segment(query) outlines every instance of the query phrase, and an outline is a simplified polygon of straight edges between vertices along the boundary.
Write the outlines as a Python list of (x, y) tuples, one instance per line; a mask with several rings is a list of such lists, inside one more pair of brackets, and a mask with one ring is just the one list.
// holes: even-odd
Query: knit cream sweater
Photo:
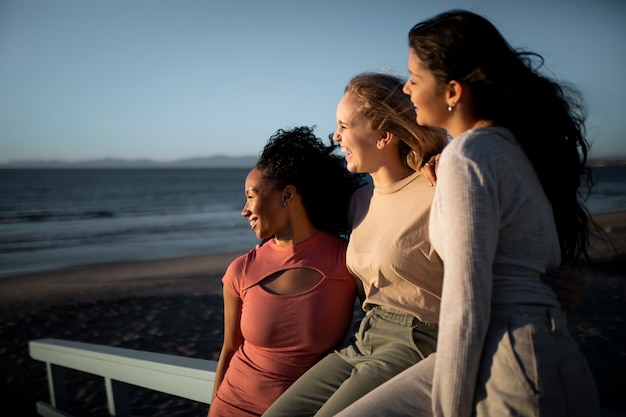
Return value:
[(472, 413), (476, 380), (485, 336), (489, 325), (492, 305), (530, 304), (559, 307), (555, 294), (541, 281), (540, 276), (549, 267), (557, 267), (560, 261), (560, 250), (551, 207), (529, 161), (509, 131), (503, 128), (489, 128), (468, 131), (451, 142), (444, 151), (439, 162), (437, 186), (431, 210), (430, 235), (435, 248), (444, 261), (445, 269), (433, 390), (433, 403), (435, 416), (469, 417)]

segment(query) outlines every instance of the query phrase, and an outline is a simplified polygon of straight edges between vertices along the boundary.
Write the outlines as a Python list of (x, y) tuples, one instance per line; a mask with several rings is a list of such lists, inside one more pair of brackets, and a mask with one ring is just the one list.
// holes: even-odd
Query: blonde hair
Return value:
[(369, 120), (371, 129), (389, 132), (401, 139), (400, 155), (412, 169), (418, 171), (426, 160), (442, 151), (448, 141), (447, 135), (444, 129), (417, 125), (414, 107), (408, 96), (402, 92), (404, 81), (398, 77), (388, 74), (367, 72), (360, 74), (351, 79), (344, 92), (355, 96), (360, 101), (359, 114)]

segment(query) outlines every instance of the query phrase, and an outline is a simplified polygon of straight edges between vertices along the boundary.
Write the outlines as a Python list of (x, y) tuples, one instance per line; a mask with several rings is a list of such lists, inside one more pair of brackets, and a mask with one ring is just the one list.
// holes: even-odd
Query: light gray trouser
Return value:
[(438, 325), (424, 323), (408, 313), (389, 308), (377, 306), (368, 311), (362, 321), (353, 341), (349, 346), (328, 355), (297, 380), (262, 416), (267, 417), (302, 417), (306, 416), (329, 417), (334, 415), (392, 377), (415, 364), (435, 350)]
[[(599, 403), (595, 383), (587, 363), (570, 334), (564, 314), (556, 308), (533, 306), (494, 308), (490, 327), (485, 343), (475, 395), (475, 417), (512, 415), (524, 417), (549, 416), (579, 417), (600, 415)], [(369, 417), (432, 416), (431, 390), (436, 354), (432, 355), (381, 386), (340, 413), (336, 417)]]

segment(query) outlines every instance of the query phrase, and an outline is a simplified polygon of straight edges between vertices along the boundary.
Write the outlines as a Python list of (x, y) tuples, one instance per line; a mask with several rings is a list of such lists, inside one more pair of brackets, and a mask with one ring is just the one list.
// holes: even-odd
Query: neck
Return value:
[(479, 119), (481, 120), (477, 120), (472, 127), (472, 129), (476, 129), (490, 127), (494, 126), (494, 124), (492, 120), (491, 120)]
[(387, 187), (415, 173), (413, 169), (406, 165), (402, 164), (399, 164), (395, 166), (386, 166), (382, 167), (375, 172), (371, 172), (370, 175), (375, 186), (383, 187)]
[(273, 239), (276, 245), (281, 246), (293, 246), (302, 242), (310, 238), (318, 231), (310, 222), (307, 217), (306, 221), (302, 220), (289, 224), (283, 231), (276, 233)]
[(483, 119), (473, 119), (469, 120), (462, 121), (458, 124), (454, 126), (448, 131), (453, 139), (454, 138), (469, 130), (476, 129), (491, 127), (496, 124), (491, 120)]

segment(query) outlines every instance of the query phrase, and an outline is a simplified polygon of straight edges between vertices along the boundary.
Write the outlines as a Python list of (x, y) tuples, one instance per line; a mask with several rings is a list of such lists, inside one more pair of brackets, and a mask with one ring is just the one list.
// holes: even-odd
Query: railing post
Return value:
[(47, 362), (46, 364), (51, 404), (56, 408), (62, 410), (67, 410), (68, 403), (67, 398), (67, 393), (65, 383), (65, 371), (63, 367)]
[(104, 384), (106, 388), (107, 396), (107, 402), (109, 406), (109, 414), (116, 417), (130, 417), (130, 402), (128, 399), (128, 384), (109, 378), (104, 378)]
[(105, 378), (105, 383), (109, 412), (111, 416), (120, 417), (130, 417), (130, 405), (128, 393), (128, 384), (106, 377)]

